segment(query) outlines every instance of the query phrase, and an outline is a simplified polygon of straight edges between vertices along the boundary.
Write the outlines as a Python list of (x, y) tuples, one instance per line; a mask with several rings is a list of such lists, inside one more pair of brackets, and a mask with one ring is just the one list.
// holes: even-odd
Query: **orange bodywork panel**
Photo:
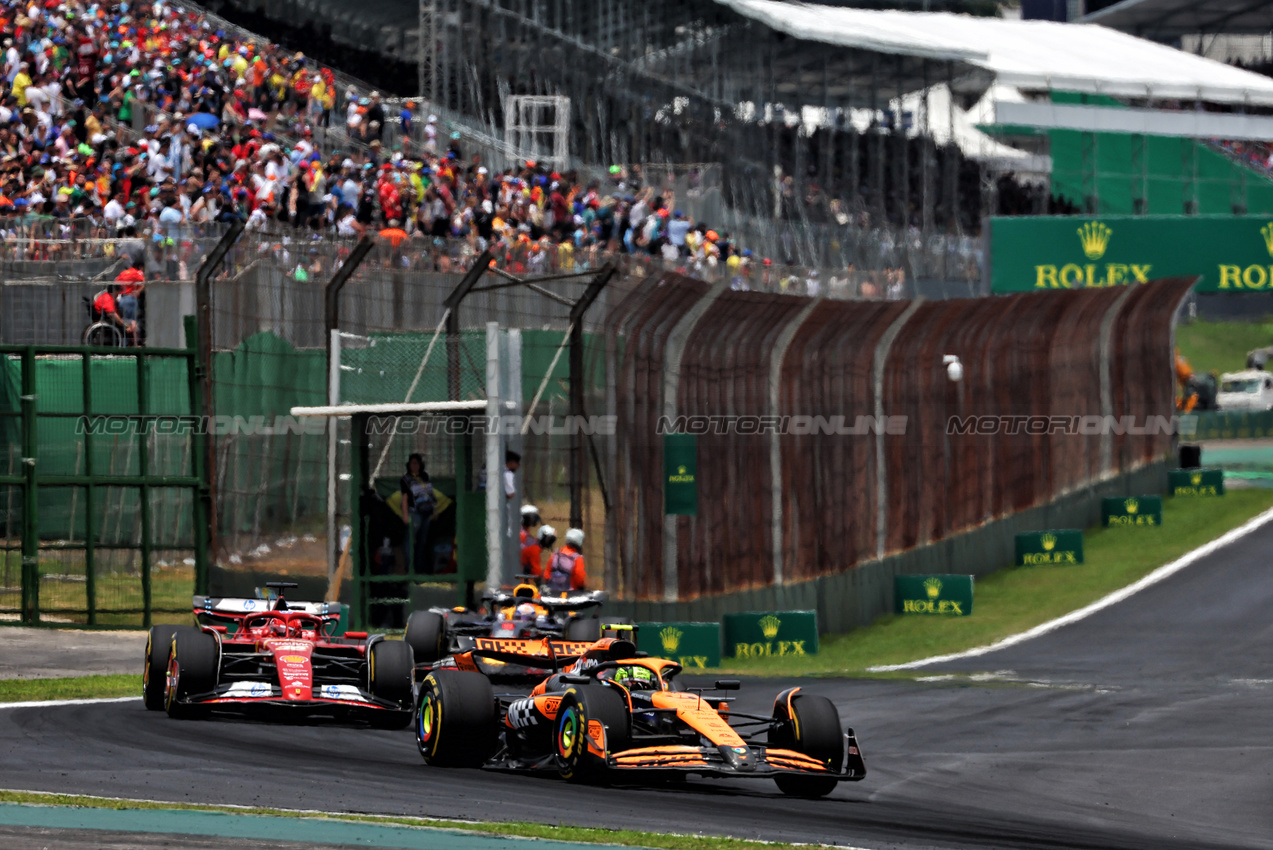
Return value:
[(650, 695), (655, 709), (674, 709), (679, 720), (705, 737), (715, 746), (745, 747), (746, 743), (712, 706), (712, 704), (695, 694), (679, 692), (656, 692)]

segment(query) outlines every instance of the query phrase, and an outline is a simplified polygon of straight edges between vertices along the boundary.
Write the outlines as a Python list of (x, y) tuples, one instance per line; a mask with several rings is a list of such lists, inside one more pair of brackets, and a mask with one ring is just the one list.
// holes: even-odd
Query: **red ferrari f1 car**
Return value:
[[(731, 711), (732, 699), (703, 693), (738, 689), (738, 680), (722, 680), (712, 689), (688, 689), (677, 679), (682, 667), (673, 661), (648, 657), (626, 639), (604, 638), (594, 643), (560, 672), (545, 679), (529, 694), (495, 694), (489, 678), (466, 664), (439, 663), (424, 677), (417, 699), (415, 730), (419, 752), (429, 765), (554, 772), (571, 781), (618, 781), (692, 774), (710, 777), (772, 778), (784, 794), (819, 798), (831, 792), (840, 781), (861, 781), (867, 771), (853, 730), (843, 730), (837, 709), (830, 700), (797, 687), (779, 693), (768, 716)], [(541, 641), (492, 641), (473, 652), (510, 658), (519, 642), (538, 652)]]
[(273, 581), (266, 586), (278, 592), (275, 599), (193, 597), (193, 611), (200, 626), (161, 625), (150, 628), (143, 678), (143, 693), (146, 709), (165, 710), (172, 717), (193, 718), (220, 711), (287, 717), (326, 716), (344, 720), (362, 720), (383, 728), (403, 728), (411, 721), (414, 662), (410, 648), (404, 643), (356, 631), (335, 637), (340, 615), (338, 604), (287, 601), (283, 593), (295, 583)]

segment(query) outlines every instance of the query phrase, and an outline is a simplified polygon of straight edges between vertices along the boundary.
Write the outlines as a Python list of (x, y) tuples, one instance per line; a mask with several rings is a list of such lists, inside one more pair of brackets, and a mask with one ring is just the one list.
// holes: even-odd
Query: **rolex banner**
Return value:
[(1061, 564), (1084, 564), (1083, 538), (1081, 530), (1067, 529), (1017, 534), (1015, 538), (1016, 566), (1023, 566)]
[(724, 616), (724, 639), (725, 653), (738, 658), (811, 655), (818, 653), (818, 636), (816, 611), (783, 611), (779, 612), (728, 614)]
[(1273, 290), (1273, 218), (1252, 216), (1064, 216), (1024, 217), (993, 217), (990, 232), (991, 291), (1010, 292), (1116, 286), (1175, 276), (1201, 276), (1197, 291), (1243, 292)]
[(974, 579), (972, 575), (940, 574), (936, 575), (895, 575), (895, 612), (899, 614), (932, 614), (970, 616), (973, 608), (973, 589)]
[(697, 489), (696, 482), (697, 436), (692, 434), (668, 434), (663, 437), (664, 459), (664, 481), (665, 515), (686, 515), (693, 516), (697, 514)]
[(1102, 524), (1107, 527), (1131, 526), (1156, 527), (1162, 525), (1162, 497), (1154, 495), (1107, 498), (1102, 498)]
[(721, 661), (721, 625), (716, 623), (678, 622), (643, 622), (638, 624), (637, 640), (638, 648), (654, 657), (675, 661), (686, 669), (718, 667)]
[(1195, 468), (1172, 470), (1169, 474), (1169, 490), (1172, 496), (1221, 496), (1225, 495), (1223, 468)]

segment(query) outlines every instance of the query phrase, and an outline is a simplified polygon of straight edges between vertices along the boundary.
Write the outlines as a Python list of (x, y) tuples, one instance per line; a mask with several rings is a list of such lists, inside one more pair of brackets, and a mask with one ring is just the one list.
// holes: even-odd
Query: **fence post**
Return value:
[[(1133, 291), (1134, 286), (1125, 286), (1123, 290), (1106, 311), (1101, 320), (1099, 347), (1100, 388), (1101, 412), (1105, 422), (1109, 423), (1114, 415), (1112, 392), (1111, 359), (1114, 323), (1122, 309), (1124, 303)], [(1113, 465), (1113, 434), (1109, 427), (1102, 428), (1100, 447), (1100, 478), (1104, 479), (1111, 474)]]
[(95, 533), (93, 512), (95, 489), (93, 484), (94, 470), (92, 447), (92, 429), (87, 427), (91, 420), (92, 410), (91, 354), (87, 350), (82, 353), (82, 394), (83, 416), (81, 421), (85, 426), (82, 435), (86, 477), (85, 492), (86, 509), (85, 520), (85, 563), (87, 624), (92, 626), (97, 624), (96, 607)]
[(618, 266), (611, 260), (598, 273), (572, 307), (570, 313), (569, 364), (569, 398), (570, 414), (575, 424), (571, 433), (570, 462), (570, 492), (571, 500), (570, 523), (573, 528), (583, 528), (583, 486), (587, 476), (587, 463), (583, 449), (584, 436), (580, 424), (585, 413), (584, 406), (585, 392), (583, 319), (586, 312), (599, 296), (616, 272)]
[[(773, 585), (783, 585), (785, 578), (785, 563), (783, 534), (784, 518), (783, 514), (784, 498), (782, 471), (781, 435), (775, 430), (770, 433), (769, 459), (770, 465), (772, 518), (771, 523), (773, 570)], [(814, 309), (823, 302), (823, 295), (811, 300), (789, 321), (777, 337), (771, 357), (768, 390), (768, 413), (776, 418), (781, 415), (780, 388), (781, 384), (783, 361), (797, 333)]]
[(142, 481), (138, 492), (141, 530), (141, 574), (143, 605), (143, 629), (152, 626), (152, 610), (153, 600), (151, 566), (152, 534), (150, 511), (150, 488), (146, 481), (150, 474), (149, 451), (150, 428), (147, 416), (149, 412), (148, 365), (145, 349), (138, 349), (136, 356), (137, 396), (139, 417), (138, 422), (141, 426), (141, 434), (136, 436), (139, 441), (139, 475)]
[(35, 351), (33, 346), (27, 346), (22, 352), (22, 393), (20, 399), (22, 418), (22, 461), (24, 481), (23, 529), (22, 540), (22, 607), (21, 622), (36, 625), (39, 621), (39, 572), (38, 545), (39, 535), (36, 469), (38, 445), (36, 406)]
[[(363, 237), (335, 273), (325, 288), (325, 324), (327, 332), (327, 349), (326, 356), (328, 376), (327, 405), (334, 406), (339, 405), (339, 360), (340, 292), (375, 244), (370, 237)], [(327, 513), (326, 519), (327, 539), (327, 561), (329, 585), (334, 580), (339, 560), (339, 536), (337, 528), (338, 489), (338, 417), (328, 417), (327, 424)]]
[[(199, 378), (203, 385), (203, 414), (210, 422), (215, 410), (212, 370), (213, 333), (211, 307), (211, 279), (229, 251), (244, 232), (244, 222), (235, 221), (197, 270), (195, 282), (197, 319), (198, 323)], [(206, 442), (206, 480), (209, 488), (208, 503), (209, 548), (214, 554), (217, 548), (217, 520), (214, 485), (216, 465), (215, 450), (215, 440), (209, 438)]]
[[(676, 418), (681, 362), (688, 340), (699, 320), (722, 293), (728, 290), (728, 279), (723, 279), (716, 283), (682, 316), (667, 337), (664, 362), (663, 385), (663, 414), (669, 422)], [(663, 513), (663, 597), (665, 602), (677, 602), (679, 598), (678, 552), (677, 535), (677, 516)]]
[(195, 557), (195, 594), (208, 594), (208, 558), (211, 532), (212, 500), (208, 465), (209, 423), (204, 417), (202, 384), (199, 376), (208, 371), (208, 365), (203, 362), (199, 344), (199, 320), (193, 316), (185, 316), (187, 348), (190, 352), (187, 358), (189, 401), (193, 425), (191, 436), (191, 471), (197, 482), (193, 496), (192, 534)]
[(884, 442), (885, 434), (882, 426), (884, 414), (883, 385), (885, 365), (891, 346), (905, 324), (917, 310), (924, 299), (917, 296), (894, 321), (885, 332), (878, 343), (874, 354), (872, 374), (876, 431), (876, 473), (877, 507), (876, 527), (877, 535), (877, 559), (883, 559), (885, 551), (887, 528), (887, 473)]

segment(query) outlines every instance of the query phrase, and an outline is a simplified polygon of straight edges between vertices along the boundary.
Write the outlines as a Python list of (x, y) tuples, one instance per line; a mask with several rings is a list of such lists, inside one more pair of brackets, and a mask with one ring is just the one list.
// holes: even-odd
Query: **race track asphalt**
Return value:
[[(1271, 524), (1124, 602), (1065, 628), (1003, 651), (922, 670), (933, 681), (805, 679), (798, 684), (832, 698), (860, 737), (869, 775), (818, 802), (783, 798), (769, 782), (691, 780), (679, 788), (586, 788), (542, 778), (426, 768), (416, 753), (411, 734), (330, 726), (287, 726), (235, 721), (181, 722), (142, 709), (140, 702), (0, 710), (0, 787), (176, 801), (541, 822), (890, 848), (1273, 848), (1273, 528)], [(735, 709), (767, 712), (774, 694), (790, 681), (746, 681)]]

